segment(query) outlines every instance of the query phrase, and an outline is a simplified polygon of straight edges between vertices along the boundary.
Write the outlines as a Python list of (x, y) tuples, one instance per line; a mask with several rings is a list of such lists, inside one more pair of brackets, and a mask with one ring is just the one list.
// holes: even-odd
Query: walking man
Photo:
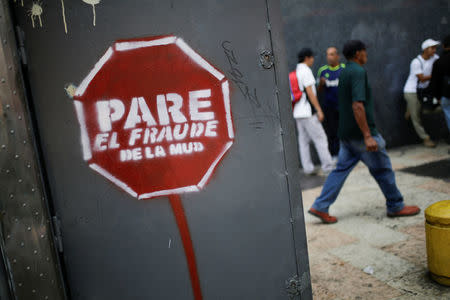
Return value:
[(328, 140), (330, 153), (333, 157), (336, 157), (339, 151), (339, 139), (337, 134), (339, 114), (338, 111), (338, 92), (339, 76), (345, 65), (345, 64), (339, 62), (340, 58), (336, 47), (329, 47), (326, 52), (327, 65), (322, 66), (318, 71), (317, 77), (319, 82), (318, 87), (318, 92), (324, 91), (324, 99), (322, 106), (325, 118), (323, 124)]
[(296, 68), (296, 74), (300, 90), (303, 92), (301, 99), (294, 105), (293, 114), (296, 121), (299, 137), (299, 149), (303, 168), (305, 174), (313, 174), (314, 168), (310, 153), (310, 143), (313, 142), (317, 151), (321, 164), (322, 170), (324, 174), (329, 174), (333, 168), (333, 164), (331, 156), (328, 149), (328, 144), (326, 135), (321, 124), (324, 119), (324, 116), (316, 95), (315, 79), (310, 68), (311, 68), (314, 62), (314, 58), (312, 50), (308, 48), (302, 48), (298, 54), (298, 64)]
[(432, 95), (438, 99), (440, 99), (440, 103), (444, 113), (448, 129), (450, 130), (450, 34), (444, 38), (443, 43), (444, 51), (442, 57), (437, 60), (436, 61), (433, 66), (432, 75), (430, 84)]
[(426, 89), (429, 85), (432, 73), (433, 63), (440, 57), (434, 53), (436, 53), (436, 49), (440, 42), (430, 39), (426, 39), (421, 46), (423, 52), (411, 61), (410, 68), (410, 72), (404, 87), (404, 97), (407, 103), (407, 115), (409, 114), (414, 128), (418, 136), (422, 139), (425, 146), (428, 147), (435, 147), (436, 145), (430, 138), (423, 127), (420, 117), (421, 107), (416, 89)]
[(421, 210), (416, 206), (404, 206), (403, 197), (396, 185), (395, 176), (391, 166), (390, 160), (385, 149), (385, 141), (377, 131), (374, 121), (373, 110), (373, 101), (366, 71), (362, 66), (367, 63), (367, 54), (365, 44), (358, 40), (351, 40), (344, 45), (343, 52), (348, 61), (345, 69), (341, 72), (338, 92), (339, 104), (339, 124), (338, 135), (341, 142), (337, 166), (327, 178), (320, 195), (315, 201), (310, 209), (309, 213), (319, 218), (324, 223), (336, 223), (338, 219), (327, 212), (336, 199), (348, 175), (360, 160), (368, 167), (371, 174), (377, 182), (386, 198), (387, 212), (388, 217), (410, 216), (418, 214)]

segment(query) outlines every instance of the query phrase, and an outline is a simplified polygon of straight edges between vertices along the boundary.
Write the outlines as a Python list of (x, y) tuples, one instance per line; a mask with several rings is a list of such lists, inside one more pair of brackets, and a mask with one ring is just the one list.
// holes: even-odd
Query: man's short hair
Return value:
[(313, 51), (309, 48), (302, 48), (298, 53), (298, 62), (300, 63), (304, 62), (304, 61), (306, 57), (310, 57), (314, 56), (314, 55)]
[(350, 59), (354, 58), (357, 52), (362, 50), (366, 50), (366, 46), (362, 41), (358, 40), (348, 40), (344, 45), (343, 49), (343, 53), (346, 59), (350, 60)]
[(330, 46), (325, 50), (327, 51), (332, 48), (334, 48), (339, 55), (339, 49), (335, 46)]
[(445, 48), (449, 48), (450, 46), (450, 35), (448, 35), (444, 37), (443, 40), (443, 47)]

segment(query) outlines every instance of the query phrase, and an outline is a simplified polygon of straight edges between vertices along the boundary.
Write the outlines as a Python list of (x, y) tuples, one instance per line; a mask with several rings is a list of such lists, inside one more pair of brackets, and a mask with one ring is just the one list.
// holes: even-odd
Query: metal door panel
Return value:
[[(15, 7), (17, 23), (25, 31), (25, 44), (28, 57), (28, 72), (50, 188), (56, 212), (61, 221), (67, 277), (73, 299), (189, 299), (192, 295), (183, 248), (172, 212), (166, 198), (144, 201), (134, 199), (88, 168), (82, 159), (79, 128), (72, 102), (65, 93), (64, 86), (69, 83), (78, 84), (110, 45), (116, 39), (172, 34), (182, 37), (195, 50), (225, 73), (231, 84), (231, 102), (236, 135), (234, 144), (215, 172), (210, 182), (201, 192), (182, 195), (196, 255), (204, 299), (286, 299), (285, 281), (302, 269), (308, 269), (304, 231), (300, 231), (297, 246), (293, 238), (292, 222), (303, 225), (299, 190), (288, 186), (287, 181), (295, 177), (296, 170), (285, 163), (299, 163), (292, 148), (286, 153), (282, 132), (291, 112), (279, 109), (275, 68), (265, 69), (260, 65), (260, 52), (272, 49), (266, 1), (136, 1), (103, 1), (96, 5), (96, 27), (92, 25), (92, 8), (81, 1), (65, 1), (65, 14), (68, 30), (65, 34), (60, 1), (45, 2), (42, 27), (32, 28), (30, 18), (20, 6)], [(234, 81), (226, 50), (233, 51), (238, 63), (234, 65), (243, 75), (239, 84)], [(284, 132), (292, 140), (292, 121)], [(245, 94), (247, 87), (251, 93), (256, 88), (257, 99)], [(284, 52), (276, 52), (283, 64)], [(297, 196), (295, 206), (289, 201)], [(288, 86), (284, 78), (282, 87)], [(292, 219), (291, 208), (295, 214)]]

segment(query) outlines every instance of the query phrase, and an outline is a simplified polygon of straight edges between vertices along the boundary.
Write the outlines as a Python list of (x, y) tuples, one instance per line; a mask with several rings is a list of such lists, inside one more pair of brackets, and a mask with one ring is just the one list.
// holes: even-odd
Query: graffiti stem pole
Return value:
[(169, 199), (179, 230), (183, 244), (184, 249), (190, 275), (191, 283), (195, 300), (203, 300), (202, 296), (195, 255), (188, 225), (181, 199), (179, 195), (170, 195)]

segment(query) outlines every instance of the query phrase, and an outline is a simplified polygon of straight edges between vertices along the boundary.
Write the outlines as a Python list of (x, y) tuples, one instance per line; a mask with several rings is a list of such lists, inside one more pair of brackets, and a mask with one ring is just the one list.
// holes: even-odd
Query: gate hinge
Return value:
[(63, 251), (62, 235), (61, 230), (61, 223), (58, 217), (53, 215), (52, 220), (54, 228), (54, 238), (57, 249), (61, 254)]
[(27, 58), (25, 48), (25, 44), (24, 40), (25, 40), (24, 36), (25, 34), (23, 30), (18, 26), (16, 26), (16, 33), (18, 44), (19, 50), (18, 48), (20, 58), (22, 62), (23, 65), (27, 65)]
[(308, 273), (307, 271), (303, 273), (301, 277), (297, 275), (292, 276), (292, 277), (287, 280), (286, 279), (285, 285), (287, 293), (290, 299), (299, 299), (299, 298), (304, 290), (311, 286), (310, 282), (310, 278), (309, 271)]
[(285, 282), (286, 286), (286, 290), (288, 294), (290, 299), (294, 299), (295, 297), (300, 295), (301, 289), (301, 283), (298, 275), (296, 275), (290, 278)]
[(270, 69), (274, 64), (274, 58), (273, 53), (269, 50), (266, 49), (260, 52), (260, 65), (265, 69)]

